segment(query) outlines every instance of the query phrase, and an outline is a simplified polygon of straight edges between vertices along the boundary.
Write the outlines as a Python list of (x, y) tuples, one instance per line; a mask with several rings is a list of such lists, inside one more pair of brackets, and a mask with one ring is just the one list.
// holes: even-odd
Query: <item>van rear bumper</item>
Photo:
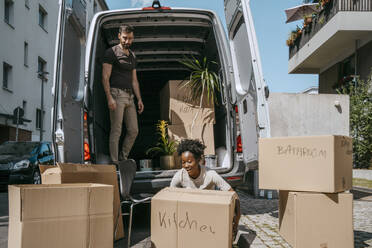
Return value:
[[(131, 192), (135, 194), (138, 193), (155, 193), (164, 188), (169, 186), (172, 178), (157, 178), (155, 179), (135, 179), (132, 185), (132, 189)], [(244, 177), (244, 173), (228, 173), (224, 175), (220, 175), (233, 187), (240, 186), (243, 182)]]

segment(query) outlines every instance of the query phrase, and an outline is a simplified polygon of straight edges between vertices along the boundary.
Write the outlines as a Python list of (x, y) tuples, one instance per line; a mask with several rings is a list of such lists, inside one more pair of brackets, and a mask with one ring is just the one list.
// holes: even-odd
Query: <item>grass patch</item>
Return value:
[(368, 188), (372, 189), (372, 180), (363, 179), (359, 178), (353, 178), (353, 186), (362, 187)]

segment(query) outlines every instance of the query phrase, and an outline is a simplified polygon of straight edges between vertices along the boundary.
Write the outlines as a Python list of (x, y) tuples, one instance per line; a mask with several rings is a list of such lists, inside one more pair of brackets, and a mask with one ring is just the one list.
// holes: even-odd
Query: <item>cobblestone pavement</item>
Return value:
[[(249, 195), (239, 192), (242, 209), (242, 215), (240, 223), (255, 233), (255, 237), (250, 247), (253, 248), (262, 248), (266, 247), (275, 248), (292, 247), (278, 234), (278, 200), (256, 199)], [(364, 192), (354, 192), (354, 211), (353, 215), (354, 219), (354, 232), (355, 248), (372, 247), (372, 193)]]

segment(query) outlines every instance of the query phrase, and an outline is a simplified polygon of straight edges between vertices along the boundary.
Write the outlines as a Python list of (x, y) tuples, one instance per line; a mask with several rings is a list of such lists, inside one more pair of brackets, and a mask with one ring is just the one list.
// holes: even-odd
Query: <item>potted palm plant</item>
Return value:
[(215, 72), (209, 68), (210, 63), (218, 65), (215, 61), (207, 61), (207, 58), (205, 56), (201, 61), (192, 56), (191, 58), (186, 58), (180, 61), (183, 65), (187, 67), (191, 72), (188, 80), (185, 80), (182, 86), (188, 88), (190, 93), (189, 97), (191, 101), (199, 103), (199, 108), (193, 119), (190, 132), (192, 137), (192, 131), (199, 113), (202, 108), (203, 104), (203, 100), (206, 95), (207, 104), (211, 104), (215, 103), (217, 106), (217, 94), (220, 90), (219, 78), (216, 72)]
[(171, 169), (176, 169), (175, 166), (176, 168), (175, 160), (173, 154), (176, 152), (177, 148), (177, 142), (175, 141), (170, 141), (167, 133), (167, 129), (168, 125), (167, 121), (161, 120), (160, 119), (156, 125), (156, 128), (159, 135), (160, 135), (158, 143), (153, 147), (147, 150), (146, 153), (147, 156), (155, 156), (160, 154), (160, 164), (161, 168), (168, 170)]

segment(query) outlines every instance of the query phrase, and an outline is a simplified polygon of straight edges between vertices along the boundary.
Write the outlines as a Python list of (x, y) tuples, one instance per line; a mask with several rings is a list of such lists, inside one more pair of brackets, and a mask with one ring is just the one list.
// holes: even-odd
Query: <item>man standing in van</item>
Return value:
[[(107, 98), (108, 106), (110, 113), (111, 128), (109, 140), (110, 157), (113, 163), (117, 164), (119, 160), (126, 160), (137, 136), (138, 132), (138, 128), (136, 108), (134, 102), (134, 94), (138, 102), (138, 113), (142, 114), (144, 107), (141, 97), (139, 85), (137, 78), (136, 67), (136, 58), (134, 54), (129, 48), (134, 40), (133, 27), (129, 25), (124, 25), (119, 28), (119, 44), (106, 50), (103, 60), (103, 70), (102, 74), (103, 82), (103, 87)], [(126, 129), (126, 135), (119, 155), (119, 141), (122, 130), (122, 122), (124, 118)]]

